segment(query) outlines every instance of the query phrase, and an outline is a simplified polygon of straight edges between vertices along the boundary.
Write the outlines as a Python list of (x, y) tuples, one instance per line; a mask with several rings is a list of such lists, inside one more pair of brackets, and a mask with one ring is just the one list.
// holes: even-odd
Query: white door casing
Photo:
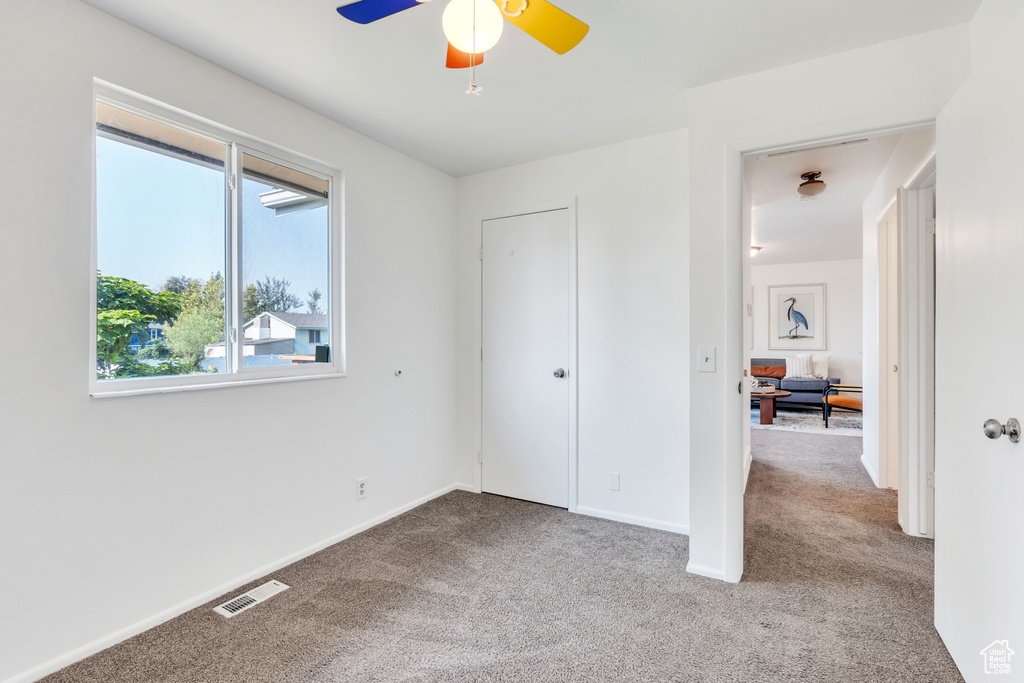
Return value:
[[(481, 405), (481, 487), (483, 491), (566, 508), (575, 508), (575, 458), (569, 455), (575, 441), (575, 223), (567, 208), (482, 220)], [(558, 370), (565, 371), (562, 377), (555, 376)]]
[[(898, 199), (901, 245), (899, 262), (900, 282), (899, 380), (900, 446), (898, 456), (898, 492), (899, 522), (905, 533), (934, 539), (934, 215), (935, 192), (933, 186), (920, 189), (899, 189)], [(925, 171), (930, 178), (934, 178), (934, 158)]]

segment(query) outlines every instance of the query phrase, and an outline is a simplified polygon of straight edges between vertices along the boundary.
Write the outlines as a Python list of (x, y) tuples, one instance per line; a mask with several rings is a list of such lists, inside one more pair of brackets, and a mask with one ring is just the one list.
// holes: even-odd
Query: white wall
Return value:
[(880, 417), (887, 409), (887, 393), (881, 390), (883, 373), (880, 365), (879, 340), (880, 328), (879, 279), (884, 270), (879, 263), (879, 220), (896, 199), (897, 190), (908, 186), (923, 166), (935, 153), (935, 128), (929, 128), (904, 134), (865, 201), (863, 205), (863, 331), (864, 413), (863, 464), (876, 485), (895, 487), (897, 483), (880, 480), (883, 439), (880, 429)]
[[(454, 456), (455, 398), (454, 180), (74, 0), (5, 0), (0, 28), (0, 64), (4, 64), (0, 114), (0, 186), (3, 198), (0, 286), (20, 327), (44, 332), (40, 338), (7, 342), (0, 396), (0, 583), (8, 588), (0, 602), (0, 680), (39, 675), (75, 657), (220, 591), (392, 511), (451, 487), (457, 478)], [(95, 76), (340, 167), (346, 174), (348, 377), (117, 399), (89, 398), (90, 249), (93, 82)], [(356, 504), (353, 481), (364, 475), (372, 481), (371, 499)], [(241, 447), (259, 434), (260, 449)]]
[(690, 125), (690, 353), (700, 346), (717, 346), (719, 372), (712, 374), (690, 372), (691, 415), (690, 461), (691, 495), (689, 571), (734, 581), (742, 574), (743, 506), (743, 427), (748, 409), (737, 389), (746, 363), (743, 339), (741, 152), (777, 148), (932, 120), (970, 71), (970, 28), (962, 25), (696, 88), (689, 93)]
[[(479, 468), (476, 463), (479, 411), (476, 401), (479, 380), (480, 230), (479, 217), (544, 201), (578, 197), (579, 453), (579, 512), (682, 532), (688, 529), (687, 425), (688, 317), (687, 132), (677, 131), (459, 179), (458, 266), (459, 290), (459, 431), (460, 478), (470, 478), (479, 486)], [(608, 491), (608, 472), (621, 472), (621, 491)]]
[[(757, 266), (751, 266), (751, 283), (753, 287), (753, 334), (754, 348), (750, 353), (751, 357), (781, 358), (788, 354), (829, 353), (830, 357), (829, 375), (840, 378), (844, 383), (860, 385), (862, 375), (862, 263), (860, 259)], [(768, 287), (776, 285), (826, 283), (826, 338), (827, 348), (823, 351), (798, 351), (770, 350), (768, 346), (769, 334), (769, 310)]]

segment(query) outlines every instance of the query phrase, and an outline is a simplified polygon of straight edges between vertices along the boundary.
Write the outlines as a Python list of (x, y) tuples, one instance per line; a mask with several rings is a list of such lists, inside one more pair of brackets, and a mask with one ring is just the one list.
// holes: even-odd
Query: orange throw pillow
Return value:
[(757, 365), (751, 367), (751, 374), (755, 377), (779, 379), (784, 379), (786, 375), (786, 366), (755, 366)]

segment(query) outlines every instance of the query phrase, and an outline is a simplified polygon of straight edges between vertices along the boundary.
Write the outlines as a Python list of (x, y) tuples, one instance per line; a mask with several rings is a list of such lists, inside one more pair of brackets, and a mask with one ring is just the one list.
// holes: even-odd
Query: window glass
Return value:
[[(285, 164), (245, 152), (242, 156), (241, 238), (242, 244), (243, 325), (242, 363), (244, 368), (317, 363), (316, 345), (329, 346), (328, 292), (330, 288), (328, 182)], [(322, 354), (322, 362), (329, 360), (329, 354)]]
[(97, 328), (96, 371), (98, 380), (202, 373), (209, 369), (204, 365), (206, 345), (224, 340), (225, 198), (225, 144), (101, 103), (97, 103), (96, 175), (97, 235)]
[(95, 371), (89, 390), (94, 396), (130, 394), (343, 373), (343, 359), (332, 348), (331, 322), (342, 316), (332, 312), (331, 292), (337, 288), (342, 265), (331, 260), (340, 250), (340, 207), (331, 195), (335, 170), (179, 112), (126, 94), (96, 95), (96, 339), (93, 351)]

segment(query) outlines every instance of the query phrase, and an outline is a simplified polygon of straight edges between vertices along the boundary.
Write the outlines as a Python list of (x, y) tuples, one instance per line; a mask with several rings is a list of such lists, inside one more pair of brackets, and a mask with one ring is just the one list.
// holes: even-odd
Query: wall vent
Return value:
[(214, 611), (225, 617), (229, 618), (289, 588), (290, 587), (276, 580), (272, 580), (214, 608)]

